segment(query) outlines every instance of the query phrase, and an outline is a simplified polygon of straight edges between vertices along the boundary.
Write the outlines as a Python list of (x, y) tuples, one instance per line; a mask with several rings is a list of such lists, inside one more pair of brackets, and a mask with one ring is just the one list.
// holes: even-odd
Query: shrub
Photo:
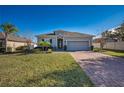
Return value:
[(95, 49), (94, 48), (94, 46), (91, 46), (91, 50)]
[(48, 49), (47, 53), (52, 53), (52, 49)]
[(68, 50), (67, 49), (67, 46), (65, 44), (64, 46), (64, 51)]
[(15, 49), (18, 51), (22, 51), (26, 49), (28, 47), (26, 46), (20, 46)]
[(37, 53), (35, 54), (41, 53), (41, 50), (39, 49), (32, 49), (32, 53)]
[(7, 52), (13, 52), (13, 48), (11, 47), (7, 47)]
[(5, 52), (5, 48), (4, 47), (0, 47), (0, 53), (4, 53)]
[(40, 46), (45, 47), (50, 47), (52, 45), (50, 43), (45, 41), (41, 41), (39, 44)]
[(100, 52), (102, 50), (99, 48), (94, 48), (93, 51), (96, 52)]
[(56, 51), (56, 47), (52, 47), (52, 50), (55, 51)]
[(42, 47), (43, 47), (43, 50), (45, 51), (49, 50), (47, 49), (51, 47), (51, 43), (50, 42), (42, 41), (38, 44)]

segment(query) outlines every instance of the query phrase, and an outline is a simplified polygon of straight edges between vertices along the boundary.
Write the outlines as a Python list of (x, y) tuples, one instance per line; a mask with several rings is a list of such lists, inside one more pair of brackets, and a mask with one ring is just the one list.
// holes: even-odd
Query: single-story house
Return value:
[[(35, 44), (29, 39), (15, 35), (9, 34), (8, 36), (7, 47), (11, 47), (13, 52), (14, 51), (15, 51), (17, 47), (23, 46), (27, 46), (27, 45), (29, 42), (31, 46), (32, 45)], [(0, 32), (0, 48), (5, 47), (5, 34), (2, 32)]]
[(52, 47), (56, 47), (56, 49), (60, 50), (64, 50), (63, 49), (65, 45), (67, 49), (69, 51), (86, 50), (90, 50), (90, 49), (92, 45), (92, 39), (94, 36), (95, 35), (83, 34), (85, 33), (72, 32), (60, 30), (57, 30), (51, 33), (44, 34), (38, 35), (36, 35), (37, 39), (37, 43), (39, 43), (41, 41), (47, 41), (51, 43)]

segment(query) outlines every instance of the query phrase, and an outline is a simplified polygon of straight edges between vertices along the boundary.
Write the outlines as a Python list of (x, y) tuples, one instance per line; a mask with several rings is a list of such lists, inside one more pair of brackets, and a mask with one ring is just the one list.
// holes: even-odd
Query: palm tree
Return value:
[(7, 52), (7, 45), (8, 35), (12, 33), (14, 33), (18, 31), (16, 27), (12, 24), (8, 23), (3, 23), (5, 24), (1, 24), (0, 27), (4, 33), (5, 35), (5, 52)]

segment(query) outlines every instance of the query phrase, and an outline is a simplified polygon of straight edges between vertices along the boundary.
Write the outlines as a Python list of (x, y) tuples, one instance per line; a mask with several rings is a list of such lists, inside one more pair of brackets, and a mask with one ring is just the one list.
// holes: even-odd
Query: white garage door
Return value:
[(68, 41), (67, 44), (67, 50), (75, 51), (78, 50), (89, 50), (89, 42), (87, 41)]

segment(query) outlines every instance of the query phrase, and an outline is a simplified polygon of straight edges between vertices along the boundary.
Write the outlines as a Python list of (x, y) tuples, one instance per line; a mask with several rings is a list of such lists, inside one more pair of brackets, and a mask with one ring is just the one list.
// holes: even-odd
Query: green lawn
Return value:
[(102, 53), (113, 56), (120, 57), (124, 57), (124, 52), (120, 51), (116, 51), (108, 50), (104, 50)]
[(51, 54), (39, 54), (21, 55), (0, 55), (0, 86), (25, 86), (29, 87), (36, 86), (45, 86), (43, 87), (52, 86), (59, 86), (63, 87), (64, 86), (66, 87), (70, 86), (75, 86), (79, 87), (84, 86), (93, 86), (93, 85), (89, 79), (79, 66), (74, 60), (69, 53), (53, 53)]
[(101, 50), (100, 48), (94, 48), (93, 50), (94, 52), (98, 52), (109, 55), (119, 57), (124, 57), (124, 51), (123, 51), (119, 50), (121, 51), (117, 50), (113, 50), (105, 49)]

